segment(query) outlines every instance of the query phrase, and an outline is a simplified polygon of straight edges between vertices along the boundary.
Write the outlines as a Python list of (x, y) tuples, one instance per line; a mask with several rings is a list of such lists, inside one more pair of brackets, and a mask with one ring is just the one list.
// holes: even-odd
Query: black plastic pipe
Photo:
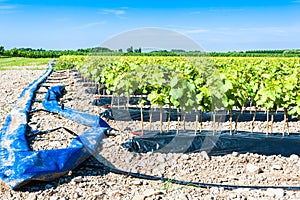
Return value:
[(85, 164), (84, 167), (92, 168), (97, 169), (102, 169), (104, 168), (108, 170), (108, 171), (116, 174), (125, 175), (137, 178), (149, 180), (159, 181), (170, 182), (176, 184), (190, 186), (204, 188), (209, 188), (213, 187), (222, 188), (229, 190), (232, 190), (242, 188), (253, 189), (257, 190), (262, 189), (260, 190), (265, 190), (269, 188), (276, 189), (280, 189), (294, 191), (300, 191), (300, 186), (262, 186), (242, 185), (228, 185), (208, 183), (193, 182), (181, 180), (172, 179), (168, 178), (150, 175), (131, 172), (121, 170), (102, 165), (102, 164), (98, 166), (98, 165)]

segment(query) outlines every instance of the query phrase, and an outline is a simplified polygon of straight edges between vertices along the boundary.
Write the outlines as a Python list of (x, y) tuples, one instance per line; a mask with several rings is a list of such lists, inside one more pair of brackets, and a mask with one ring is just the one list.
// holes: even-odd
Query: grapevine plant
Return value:
[[(161, 133), (163, 129), (162, 117), (164, 108), (176, 109), (185, 113), (194, 111), (196, 114), (195, 130), (197, 131), (199, 119), (198, 113), (211, 112), (215, 113), (219, 109), (224, 109), (228, 111), (230, 116), (230, 132), (232, 135), (232, 111), (238, 109), (240, 115), (245, 107), (255, 107), (255, 113), (252, 122), (252, 131), (253, 128), (257, 109), (265, 109), (267, 118), (266, 133), (272, 132), (274, 113), (281, 109), (284, 111), (284, 124), (283, 134), (289, 131), (287, 119), (288, 114), (300, 118), (300, 58), (283, 58), (255, 57), (257, 58), (219, 57), (210, 58), (202, 57), (197, 57), (129, 56), (92, 56), (88, 57), (80, 56), (62, 56), (57, 63), (58, 69), (74, 68), (78, 69), (85, 77), (91, 79), (101, 87), (105, 88), (108, 94), (112, 94), (118, 97), (123, 96), (130, 98), (131, 95), (147, 95), (147, 100), (150, 101), (151, 107), (158, 107), (160, 110), (160, 129)], [(141, 98), (138, 105), (141, 109), (141, 118), (143, 118), (142, 111), (145, 101)], [(238, 117), (235, 123), (235, 132), (237, 129)], [(269, 113), (271, 113), (271, 119), (269, 124)], [(150, 116), (150, 127), (151, 125), (151, 114)]]

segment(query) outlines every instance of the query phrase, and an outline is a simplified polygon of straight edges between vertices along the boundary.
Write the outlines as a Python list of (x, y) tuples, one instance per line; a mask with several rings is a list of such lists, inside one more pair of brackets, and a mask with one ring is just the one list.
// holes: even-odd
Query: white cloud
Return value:
[(11, 10), (17, 7), (13, 5), (2, 5), (1, 7), (0, 5), (0, 10)]
[(169, 27), (170, 27), (172, 31), (173, 30), (177, 31), (183, 34), (196, 34), (210, 32), (210, 30), (209, 29), (205, 29), (194, 26), (181, 26), (170, 24), (168, 25), (166, 26)]
[[(14, 5), (10, 5), (6, 4), (8, 5), (0, 5), (0, 14), (8, 14), (15, 13), (16, 11), (15, 9), (18, 7)], [(2, 1), (0, 0), (0, 2), (5, 2), (3, 1)]]
[(190, 34), (195, 34), (209, 32), (209, 30), (205, 29), (193, 29), (191, 30), (186, 30), (182, 31), (183, 33)]
[(204, 10), (193, 11), (188, 14), (192, 15), (196, 15), (207, 14), (207, 11), (213, 13), (226, 13), (241, 12), (245, 11), (245, 9), (243, 8), (216, 8), (212, 7)]
[(88, 23), (78, 26), (77, 26), (73, 28), (78, 30), (81, 29), (86, 29), (97, 26), (106, 24), (107, 23), (104, 19), (103, 21), (96, 22), (92, 22)]
[(295, 28), (293, 27), (251, 27), (249, 28), (241, 28), (240, 31), (252, 32), (257, 33), (263, 33), (270, 34), (268, 33), (277, 34), (283, 34), (288, 32), (292, 30), (292, 28), (294, 32), (295, 30)]
[(127, 12), (123, 9), (125, 8), (121, 9), (103, 9), (99, 12), (103, 14), (107, 14), (122, 15), (126, 13)]

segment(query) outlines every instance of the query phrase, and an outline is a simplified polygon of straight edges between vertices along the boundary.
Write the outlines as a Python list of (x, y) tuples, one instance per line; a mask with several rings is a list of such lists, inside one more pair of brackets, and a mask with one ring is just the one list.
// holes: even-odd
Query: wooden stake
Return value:
[(144, 134), (144, 125), (143, 112), (143, 107), (141, 104), (140, 109), (141, 121), (142, 135)]
[(215, 134), (216, 130), (215, 124), (216, 122), (216, 112), (214, 109), (213, 114), (213, 134)]
[(230, 115), (230, 120), (229, 118), (230, 124), (230, 135), (232, 135), (232, 107), (229, 112), (231, 113), (229, 113)]
[(151, 105), (150, 106), (150, 112), (149, 121), (150, 127), (149, 127), (151, 131), (152, 129), (152, 117), (153, 113)]
[(289, 132), (288, 117), (288, 112), (286, 108), (284, 108), (284, 124), (283, 133), (282, 133), (284, 137), (285, 133), (286, 128), (287, 130), (287, 132), (289, 136)]
[(160, 132), (162, 135), (163, 129), (162, 130), (163, 123), (163, 118), (162, 120), (163, 117), (162, 106), (160, 106)]
[(236, 119), (235, 124), (235, 132), (236, 134), (237, 130), (238, 121), (242, 113), (242, 108), (240, 108), (240, 111)]
[(186, 123), (186, 112), (184, 110), (184, 120), (183, 118), (184, 131), (186, 131), (186, 125), (185, 127)]
[(254, 115), (252, 120), (251, 127), (251, 133), (253, 133), (254, 125), (255, 120), (257, 111), (257, 108), (255, 107)]
[(169, 104), (168, 115), (168, 121), (167, 130), (169, 133), (170, 128), (170, 124), (171, 112), (171, 107)]
[(267, 109), (266, 113), (267, 117), (266, 126), (266, 135), (270, 134), (269, 133), (269, 110)]
[(111, 100), (111, 107), (113, 107), (114, 99), (114, 95), (112, 95)]
[(273, 128), (274, 120), (274, 111), (272, 111), (271, 118), (271, 128), (270, 126), (271, 129), (270, 131), (272, 135), (273, 132)]
[(198, 128), (198, 124), (199, 116), (198, 109), (195, 109), (196, 114), (195, 112), (196, 116), (194, 117), (196, 118), (195, 121), (195, 136), (197, 133)]
[(203, 122), (202, 124), (203, 118), (203, 113), (201, 109), (200, 120), (200, 132), (202, 132), (203, 126)]
[(177, 116), (178, 114), (177, 121), (177, 134), (179, 134), (180, 120), (180, 111), (178, 107), (177, 112)]
[(101, 89), (100, 88), (100, 84), (97, 84), (98, 88), (98, 91), (97, 91), (100, 96)]

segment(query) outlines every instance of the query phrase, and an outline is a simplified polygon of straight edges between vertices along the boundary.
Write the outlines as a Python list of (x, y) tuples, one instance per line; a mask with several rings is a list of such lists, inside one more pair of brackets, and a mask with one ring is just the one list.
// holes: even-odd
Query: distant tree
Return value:
[(171, 52), (185, 52), (185, 50), (181, 49), (171, 49)]
[(121, 53), (124, 51), (122, 49), (118, 49), (118, 52)]
[(0, 55), (3, 55), (5, 50), (4, 47), (5, 46), (0, 46)]
[(90, 49), (92, 50), (90, 51), (95, 52), (112, 52), (112, 50), (108, 48), (104, 47), (95, 47)]
[(128, 48), (127, 49), (127, 53), (132, 53), (133, 51), (133, 47), (132, 46)]
[(134, 52), (137, 53), (141, 53), (141, 48), (137, 48), (139, 49), (134, 49)]

